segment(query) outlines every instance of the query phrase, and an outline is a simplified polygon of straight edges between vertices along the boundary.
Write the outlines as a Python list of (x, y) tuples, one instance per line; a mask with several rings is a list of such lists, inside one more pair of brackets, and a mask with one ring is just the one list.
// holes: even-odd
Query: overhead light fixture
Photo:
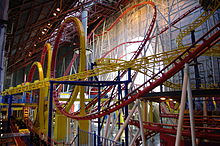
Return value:
[(60, 12), (60, 8), (55, 9), (59, 12)]
[[(86, 50), (86, 55), (88, 55), (92, 53), (92, 50), (88, 48)], [(80, 50), (79, 48), (78, 48), (73, 51), (77, 54), (79, 54)]]
[(172, 101), (174, 100), (170, 98), (169, 100)]
[(54, 12), (53, 15), (56, 16), (58, 15)]
[(30, 52), (29, 51), (28, 56), (31, 57), (32, 53)]
[(176, 103), (176, 101), (173, 101), (173, 103)]
[(36, 44), (33, 45), (36, 47)]
[(166, 100), (166, 98), (165, 97), (161, 97), (160, 100)]
[(47, 29), (45, 28), (42, 30), (47, 31)]
[(42, 30), (42, 34), (45, 34), (44, 30), (43, 32)]
[(51, 24), (49, 23), (46, 25), (51, 26)]

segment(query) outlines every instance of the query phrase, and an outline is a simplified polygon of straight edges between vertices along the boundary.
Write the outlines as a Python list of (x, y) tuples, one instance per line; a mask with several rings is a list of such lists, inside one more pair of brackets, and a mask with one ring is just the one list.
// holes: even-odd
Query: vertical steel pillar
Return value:
[(96, 131), (94, 131), (94, 141), (93, 145), (96, 146)]
[(144, 134), (144, 130), (142, 118), (141, 109), (140, 105), (140, 101), (138, 98), (138, 113), (139, 117), (140, 129), (142, 141), (143, 146), (146, 146), (146, 143)]
[[(171, 23), (171, 19), (170, 14), (172, 8), (170, 8), (170, 4), (169, 0), (167, 0), (168, 10), (168, 25), (172, 24)], [(172, 49), (172, 42), (171, 41), (172, 37), (171, 28), (170, 26), (168, 30), (169, 36), (169, 45), (171, 51)]]
[(10, 132), (10, 124), (11, 120), (12, 106), (12, 100), (13, 96), (11, 95), (9, 95), (8, 98), (8, 120), (7, 127), (7, 131)]
[[(81, 17), (82, 21), (82, 24), (84, 28), (84, 33), (86, 38), (85, 39), (85, 44), (87, 45), (87, 30), (88, 16), (88, 12), (86, 8), (84, 8), (82, 12), (82, 17), (81, 15), (82, 19)], [(88, 46), (86, 46), (86, 47), (87, 47)]]
[(121, 136), (121, 135), (123, 131), (126, 127), (128, 125), (129, 121), (136, 109), (139, 103), (137, 99), (136, 101), (128, 116), (125, 121), (123, 125), (120, 129), (118, 133), (116, 135), (114, 139), (114, 141), (118, 141)]
[[(80, 68), (79, 72), (83, 72), (87, 67), (86, 60), (86, 56), (87, 40), (87, 26), (88, 12), (85, 7), (84, 9), (83, 7), (82, 15), (81, 16), (82, 24), (84, 28), (84, 34), (85, 39), (83, 40), (85, 44), (85, 48), (81, 48), (80, 55), (80, 62), (81, 64), (80, 63), (81, 70)], [(81, 110), (80, 111), (80, 115), (82, 116), (86, 115), (86, 112), (84, 106), (85, 108), (85, 99), (84, 95), (85, 91), (85, 87), (83, 86), (79, 86), (80, 102), (80, 106)], [(79, 122), (78, 120), (79, 126), (80, 129), (85, 131), (89, 131), (89, 120), (80, 120)], [(88, 141), (86, 141), (81, 139), (80, 141), (80, 145), (84, 144), (88, 144)], [(88, 136), (87, 136), (85, 137), (84, 138), (84, 139), (88, 139)]]
[(139, 128), (131, 141), (129, 146), (133, 146), (136, 139), (140, 132), (140, 128)]
[[(5, 71), (4, 66), (4, 53), (6, 41), (5, 42), (6, 38), (6, 29), (7, 25), (3, 23), (1, 24), (0, 22), (0, 92), (4, 91), (3, 90), (4, 74)], [(9, 0), (1, 0), (0, 5), (1, 6), (0, 9), (0, 19), (1, 19), (6, 22), (7, 22), (8, 18), (8, 14)]]
[[(122, 85), (118, 84), (118, 100), (120, 100), (121, 92), (121, 86)], [(120, 119), (121, 114), (119, 112), (118, 117), (118, 131), (120, 129), (121, 117)], [(120, 81), (120, 71), (118, 71), (117, 81)], [(120, 140), (119, 139), (119, 141), (120, 141)]]
[(50, 91), (49, 104), (48, 111), (49, 109), (48, 120), (48, 143), (51, 144), (52, 142), (51, 137), (52, 139), (52, 130), (53, 116), (53, 84), (54, 83), (50, 82)]
[(182, 133), (182, 129), (183, 123), (184, 114), (186, 99), (186, 93), (188, 78), (188, 65), (186, 65), (184, 69), (184, 79), (182, 89), (181, 101), (180, 106), (179, 118), (178, 119), (178, 124), (176, 137), (175, 146), (180, 146), (181, 137)]
[[(128, 130), (128, 126), (126, 126), (125, 131), (125, 146), (128, 146), (129, 142), (129, 137)], [(125, 120), (128, 116), (128, 105), (126, 105), (125, 108)], [(128, 83), (125, 83), (125, 97), (128, 93)]]
[[(199, 71), (197, 58), (195, 58), (194, 61), (194, 65), (195, 75), (196, 85), (196, 89), (199, 89), (201, 85), (201, 81)], [(191, 31), (191, 35), (192, 45), (195, 41), (195, 31), (193, 31), (195, 30)]]
[[(98, 138), (97, 136), (98, 140), (98, 146), (100, 145), (101, 141), (100, 142), (101, 130), (101, 118), (98, 118)], [(100, 107), (101, 99), (101, 89), (99, 84), (98, 89), (98, 112), (100, 112), (101, 106)]]
[[(194, 115), (193, 104), (192, 95), (190, 83), (190, 77), (188, 73), (188, 81), (187, 88), (188, 98), (189, 108), (190, 120), (191, 130), (192, 142), (192, 146), (196, 146), (195, 130)], [(187, 67), (188, 67), (188, 64), (184, 65)]]

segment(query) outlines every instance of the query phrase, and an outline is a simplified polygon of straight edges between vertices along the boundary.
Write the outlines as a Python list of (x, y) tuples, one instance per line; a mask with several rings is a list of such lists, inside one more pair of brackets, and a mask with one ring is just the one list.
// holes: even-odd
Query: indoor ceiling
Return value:
[(89, 27), (88, 30), (90, 31), (103, 19), (116, 12), (120, 6), (128, 2), (128, 0), (74, 0), (16, 0), (10, 0), (8, 18), (8, 28), (6, 48), (6, 56), (8, 59), (7, 73), (11, 73), (17, 70), (26, 66), (36, 60), (37, 60), (40, 55), (44, 42), (50, 38), (52, 33), (60, 24), (60, 23), (68, 13), (73, 12), (81, 12), (83, 6), (89, 6), (89, 16), (88, 23)]

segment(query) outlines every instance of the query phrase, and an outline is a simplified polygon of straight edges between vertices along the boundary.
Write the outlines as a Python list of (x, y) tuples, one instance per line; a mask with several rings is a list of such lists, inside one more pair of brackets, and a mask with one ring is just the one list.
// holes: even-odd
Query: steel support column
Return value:
[(48, 143), (51, 144), (52, 142), (52, 138), (51, 140), (52, 136), (52, 128), (53, 114), (53, 84), (54, 83), (50, 82), (50, 92), (49, 103), (48, 107), (49, 105), (48, 110), (49, 110), (48, 119)]
[(12, 108), (12, 100), (13, 96), (11, 95), (9, 95), (8, 98), (8, 120), (7, 127), (7, 131), (10, 132), (10, 124), (11, 120)]
[[(98, 140), (98, 146), (101, 145), (100, 137), (101, 135), (101, 118), (98, 118), (98, 138), (97, 136)], [(101, 105), (101, 88), (99, 84), (98, 89), (98, 112), (100, 112), (101, 108), (100, 103)]]
[[(188, 72), (188, 81), (187, 88), (188, 98), (189, 108), (190, 120), (191, 132), (192, 142), (192, 146), (196, 146), (196, 142), (195, 131), (194, 114), (193, 106), (192, 93), (190, 83), (190, 77)], [(188, 64), (184, 65), (188, 68)]]
[[(4, 56), (5, 52), (6, 36), (6, 29), (7, 25), (3, 23), (1, 24), (0, 22), (0, 92), (4, 91), (3, 90), (4, 74), (5, 70), (4, 65)], [(0, 19), (6, 22), (7, 22), (8, 18), (8, 14), (9, 0), (1, 0), (0, 5)]]
[(182, 89), (181, 101), (180, 105), (180, 109), (178, 123), (177, 132), (176, 137), (175, 146), (180, 146), (181, 139), (182, 133), (183, 120), (184, 116), (185, 107), (186, 99), (186, 93), (188, 78), (188, 66), (186, 65), (184, 69), (184, 79)]
[[(128, 126), (126, 126), (125, 131), (125, 146), (128, 146), (129, 144), (129, 136), (128, 131), (129, 133)], [(128, 106), (129, 105), (125, 106), (125, 120), (128, 116)], [(126, 83), (125, 86), (125, 97), (128, 93), (128, 83)]]
[[(194, 67), (195, 75), (196, 85), (196, 89), (199, 89), (201, 85), (201, 81), (199, 71), (197, 58), (195, 58), (194, 61)], [(191, 35), (192, 45), (195, 41), (195, 31), (193, 31), (195, 30), (191, 31)]]

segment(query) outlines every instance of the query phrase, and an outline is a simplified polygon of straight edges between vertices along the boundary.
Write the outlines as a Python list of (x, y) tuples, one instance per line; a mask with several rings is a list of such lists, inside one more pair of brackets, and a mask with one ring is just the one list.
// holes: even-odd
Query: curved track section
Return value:
[[(166, 124), (156, 123), (147, 122), (143, 122), (143, 127), (149, 130), (162, 133), (176, 134), (176, 131), (177, 125)], [(203, 138), (215, 140), (219, 140), (220, 136), (219, 134), (215, 134), (217, 133), (215, 132), (220, 130), (220, 127), (195, 127), (196, 133), (196, 137), (199, 138)], [(182, 135), (185, 136), (191, 137), (190, 126), (183, 126), (183, 128)], [(135, 127), (140, 127), (140, 125), (139, 121), (135, 120), (130, 120), (129, 124), (132, 125), (137, 126)], [(167, 127), (171, 127), (169, 128), (163, 128), (163, 126)], [(207, 132), (208, 131), (210, 132)]]
[(190, 24), (189, 23), (188, 27), (181, 31), (178, 35), (176, 39), (176, 42), (178, 46), (178, 48), (183, 47), (182, 41), (184, 37), (190, 34), (191, 32), (192, 31), (193, 31), (202, 24), (209, 18), (210, 18), (219, 7), (220, 6), (220, 2), (217, 1), (219, 0), (211, 0), (214, 2), (214, 6), (215, 6), (210, 12), (206, 11), (205, 11), (195, 20)]
[[(32, 82), (35, 70), (38, 69), (39, 77), (39, 81), (43, 81), (44, 79), (43, 67), (44, 65), (46, 54), (47, 56), (47, 67), (46, 78), (50, 79), (50, 75), (51, 57), (52, 52), (51, 47), (52, 46), (48, 43), (47, 42), (44, 46), (41, 57), (40, 62), (34, 62), (28, 74), (28, 78), (27, 80), (28, 82)], [(41, 131), (45, 131), (46, 130), (45, 127), (46, 123), (44, 112), (46, 111), (45, 108), (45, 97), (47, 97), (48, 92), (48, 87), (44, 88), (40, 88), (40, 92), (39, 101), (37, 112), (38, 112), (37, 117), (35, 122), (38, 122), (40, 126), (39, 126)], [(29, 98), (30, 96), (27, 92), (27, 97), (25, 98)]]
[[(44, 105), (45, 107), (44, 102), (45, 101), (44, 97), (46, 97), (45, 94), (47, 92), (44, 88), (40, 88), (39, 98), (39, 102), (37, 110), (37, 117), (36, 117), (34, 122), (37, 123), (39, 123), (39, 126), (40, 130), (44, 130), (45, 123), (43, 122), (45, 122), (44, 115)], [(28, 82), (31, 82), (34, 74), (35, 69), (37, 68), (38, 70), (39, 77), (39, 81), (43, 81), (44, 79), (43, 67), (42, 66), (40, 62), (34, 62), (31, 67), (28, 77)]]
[[(61, 27), (58, 32), (57, 38), (56, 38), (53, 52), (52, 57), (51, 76), (53, 78), (55, 78), (55, 71), (56, 67), (57, 53), (59, 46), (60, 40), (65, 27), (67, 26), (67, 23), (74, 23), (78, 32), (80, 40), (80, 62), (78, 71), (80, 72), (84, 72), (86, 68), (86, 49), (85, 38), (84, 29), (79, 19), (75, 17), (70, 17), (68, 18), (67, 18), (61, 26)], [(85, 115), (85, 104), (84, 87), (80, 86), (76, 86), (68, 103), (67, 104), (66, 109), (64, 109), (58, 98), (54, 97), (54, 102), (57, 108), (61, 109), (62, 107), (61, 114), (63, 110), (64, 111), (68, 112), (70, 108), (75, 100), (79, 92), (80, 96), (80, 106), (82, 110), (80, 111), (81, 115)], [(75, 60), (74, 58), (71, 62)]]
[[(118, 17), (113, 26), (113, 23), (109, 29), (113, 27), (117, 22), (118, 19), (118, 22), (121, 18), (123, 16), (129, 11), (136, 7), (143, 5), (147, 5), (148, 4), (153, 7), (154, 11), (153, 17), (150, 24), (148, 29), (145, 35), (143, 40), (140, 45), (136, 51), (136, 53), (132, 56), (130, 60), (132, 60), (137, 59), (139, 55), (140, 55), (151, 35), (156, 21), (157, 13), (156, 7), (154, 3), (150, 1), (146, 1), (148, 2), (144, 2), (136, 5), (129, 8)], [(93, 100), (86, 105), (86, 109), (90, 108), (93, 105), (98, 101), (98, 98), (94, 98)], [(106, 95), (108, 91), (109, 92), (113, 87), (114, 86), (111, 86), (109, 87), (105, 89), (104, 88), (104, 93), (102, 93), (102, 95)], [(123, 71), (120, 75), (120, 77), (123, 77), (126, 73), (128, 71)], [(117, 80), (117, 79), (118, 78), (114, 79)]]
[[(204, 35), (191, 46), (175, 59), (169, 64), (156, 74), (154, 76), (139, 87), (130, 93), (125, 97), (111, 105), (107, 108), (102, 110), (98, 113), (94, 113), (88, 114), (85, 116), (79, 116), (72, 114), (68, 113), (64, 110), (60, 104), (57, 104), (57, 101), (55, 101), (57, 107), (60, 112), (66, 116), (73, 119), (80, 120), (88, 120), (102, 117), (115, 111), (131, 103), (137, 99), (138, 98), (143, 96), (155, 88), (174, 75), (183, 68), (185, 63), (189, 63), (194, 59), (198, 57), (206, 51), (211, 47), (215, 45), (219, 40), (220, 42), (219, 34), (220, 36), (220, 32), (219, 30), (210, 37), (209, 39), (205, 40), (205, 36), (206, 37), (215, 29), (220, 27), (220, 23), (219, 23)], [(147, 87), (146, 87), (137, 94), (136, 93), (133, 97), (132, 94), (133, 94), (142, 87), (146, 86), (147, 84)], [(194, 50), (192, 48), (201, 41), (203, 41), (204, 42), (200, 45)], [(159, 78), (158, 79), (154, 81), (155, 78)], [(56, 98), (53, 99), (57, 99), (57, 96)]]
[(155, 10), (156, 13), (156, 7), (154, 3), (155, 2), (147, 1), (145, 2), (143, 2), (132, 6), (125, 10), (115, 21), (107, 30), (102, 33), (94, 35), (95, 37), (100, 36), (105, 34), (109, 31), (119, 22), (122, 17), (130, 11), (137, 7), (139, 7), (143, 5), (151, 5)]
[[(173, 26), (188, 15), (189, 14), (197, 9), (201, 7), (202, 6), (197, 5), (199, 6), (196, 6), (193, 8), (187, 11), (171, 23), (160, 31), (157, 35), (159, 35), (163, 33), (168, 30), (171, 26)], [(139, 43), (143, 42), (141, 41), (128, 41), (130, 42), (125, 42), (118, 45), (113, 48), (105, 53), (101, 58), (105, 58), (106, 57), (113, 51), (119, 47), (126, 44)], [(149, 38), (150, 39), (154, 38), (157, 36), (155, 35)]]

